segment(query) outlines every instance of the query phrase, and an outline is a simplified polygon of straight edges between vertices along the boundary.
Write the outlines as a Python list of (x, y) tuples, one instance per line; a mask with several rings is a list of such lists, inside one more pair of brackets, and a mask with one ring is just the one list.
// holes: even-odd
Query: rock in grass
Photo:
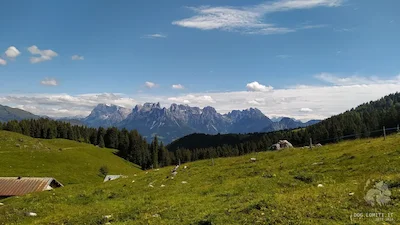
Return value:
[(318, 187), (320, 188), (325, 187), (321, 184), (318, 184), (317, 188)]
[(251, 158), (250, 161), (252, 162), (256, 162), (256, 158)]
[(163, 184), (159, 187), (165, 187), (165, 185)]
[(4, 206), (4, 203), (0, 203), (0, 206)]
[(349, 195), (349, 196), (353, 196), (354, 194), (354, 192), (350, 192)]
[(151, 216), (154, 217), (156, 218), (161, 216), (159, 214), (155, 214)]
[(25, 215), (32, 217), (36, 217), (37, 215), (38, 214), (33, 212), (29, 212)]
[(151, 184), (150, 184), (147, 186), (152, 188), (155, 187)]
[(186, 181), (182, 181), (182, 184), (187, 184), (187, 182)]
[(104, 219), (108, 219), (107, 220), (112, 218), (112, 215), (107, 215), (103, 216)]

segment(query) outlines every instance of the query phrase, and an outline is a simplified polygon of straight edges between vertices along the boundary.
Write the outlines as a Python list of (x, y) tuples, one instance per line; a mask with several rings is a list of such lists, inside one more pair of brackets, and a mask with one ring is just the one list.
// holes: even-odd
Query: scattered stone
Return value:
[(264, 214), (266, 213), (261, 213), (262, 216), (266, 215)]
[(187, 166), (184, 166), (184, 169), (187, 169)]
[(110, 224), (112, 223), (109, 222), (105, 223), (105, 225), (112, 225)]
[(182, 181), (182, 184), (187, 184), (187, 182), (186, 181)]
[(152, 188), (155, 187), (151, 184), (150, 184), (147, 186)]
[(137, 175), (138, 174), (134, 174), (135, 178)]
[(256, 162), (256, 158), (251, 158), (250, 161), (252, 162)]
[(177, 172), (175, 170), (173, 173), (172, 171), (172, 176), (176, 176), (177, 174)]
[(144, 173), (147, 174), (148, 174), (148, 172)]
[(159, 187), (165, 187), (165, 185), (163, 184)]
[(349, 196), (353, 196), (354, 194), (354, 192), (350, 192), (349, 195)]
[(36, 215), (38, 214), (33, 212), (29, 212), (28, 211), (27, 216), (34, 217), (38, 216)]
[(4, 206), (4, 203), (0, 203), (0, 206)]
[(112, 218), (112, 215), (107, 215), (103, 216), (104, 219), (108, 219)]
[(171, 177), (171, 179), (174, 179), (174, 177)]
[(24, 142), (25, 141), (21, 138), (17, 140), (20, 142)]
[(22, 146), (19, 144), (14, 145), (19, 148)]
[(321, 184), (318, 184), (317, 188), (318, 187), (325, 187)]
[(316, 162), (311, 165), (321, 165), (325, 163), (322, 162)]
[(155, 214), (151, 216), (157, 218), (161, 216), (159, 214)]
[(158, 167), (156, 170), (155, 168), (155, 171), (159, 171)]
[(136, 182), (134, 181), (136, 180), (132, 180), (132, 183)]

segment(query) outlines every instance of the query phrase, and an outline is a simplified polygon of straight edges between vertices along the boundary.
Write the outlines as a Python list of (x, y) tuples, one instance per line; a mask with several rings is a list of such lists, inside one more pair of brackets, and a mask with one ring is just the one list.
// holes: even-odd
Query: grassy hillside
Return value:
[[(393, 220), (385, 224), (400, 224), (400, 135), (392, 135), (385, 142), (383, 138), (348, 141), (313, 149), (292, 149), (275, 152), (262, 152), (239, 157), (214, 159), (214, 164), (210, 159), (186, 164), (181, 166), (175, 178), (171, 179), (171, 167), (141, 172), (134, 176), (96, 185), (74, 185), (49, 192), (33, 194), (23, 197), (6, 199), (0, 207), (0, 224), (104, 224), (109, 220), (102, 217), (111, 214), (111, 224), (377, 224), (376, 217), (350, 221), (350, 216), (359, 213), (393, 213)], [(383, 181), (388, 184), (391, 192), (391, 201), (385, 206), (371, 206), (363, 199), (367, 192), (377, 181)], [(37, 212), (37, 217), (23, 216), (27, 212)], [(257, 162), (250, 162), (250, 157), (257, 157)], [(371, 184), (366, 186), (368, 179)]]
[(15, 133), (4, 131), (0, 131), (0, 176), (22, 176), (45, 177), (54, 177), (64, 185), (82, 183), (102, 182), (102, 178), (98, 175), (100, 167), (104, 165), (108, 167), (110, 174), (132, 174), (141, 170), (137, 166), (126, 161), (113, 154), (114, 150), (98, 148), (92, 145), (61, 139), (43, 140), (45, 139), (36, 139)]

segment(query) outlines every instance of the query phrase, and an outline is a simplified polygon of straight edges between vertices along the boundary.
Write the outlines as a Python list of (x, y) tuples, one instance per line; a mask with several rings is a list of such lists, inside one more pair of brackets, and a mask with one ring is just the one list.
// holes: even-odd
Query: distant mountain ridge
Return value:
[(142, 105), (137, 105), (131, 110), (119, 106), (100, 104), (93, 109), (90, 115), (82, 120), (85, 125), (93, 127), (109, 127), (114, 126), (131, 130), (135, 129), (150, 141), (156, 134), (164, 143), (168, 143), (183, 136), (194, 133), (216, 134), (237, 133), (250, 133), (302, 127), (309, 125), (308, 123), (303, 123), (290, 118), (284, 118), (278, 122), (274, 122), (257, 109), (253, 108), (242, 110), (234, 110), (226, 114), (220, 114), (214, 108), (209, 106), (202, 108), (179, 104), (172, 104), (168, 108), (160, 106), (160, 103), (146, 103)]
[(37, 119), (41, 117), (39, 116), (35, 115), (27, 111), (16, 108), (8, 107), (9, 106), (0, 105), (0, 122), (7, 122), (11, 120), (17, 120), (19, 121), (25, 119)]

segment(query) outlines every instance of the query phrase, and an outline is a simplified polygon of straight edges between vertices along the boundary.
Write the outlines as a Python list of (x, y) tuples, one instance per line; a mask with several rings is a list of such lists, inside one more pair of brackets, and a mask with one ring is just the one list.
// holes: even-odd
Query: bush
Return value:
[(101, 168), (100, 166), (99, 172), (99, 176), (105, 177), (108, 173), (109, 171), (107, 166), (102, 166)]

